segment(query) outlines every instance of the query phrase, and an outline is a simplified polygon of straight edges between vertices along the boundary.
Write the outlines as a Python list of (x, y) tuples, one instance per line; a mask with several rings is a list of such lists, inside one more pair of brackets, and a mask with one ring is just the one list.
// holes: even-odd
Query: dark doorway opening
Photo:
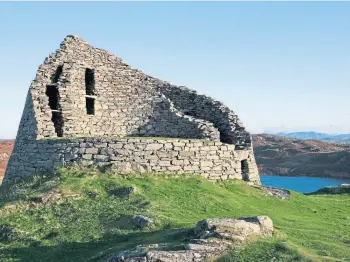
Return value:
[(85, 94), (86, 100), (86, 110), (88, 115), (94, 115), (95, 113), (95, 79), (94, 70), (92, 69), (87, 68), (85, 71), (85, 78), (86, 96)]
[(241, 166), (242, 178), (244, 181), (248, 181), (249, 180), (248, 178), (249, 170), (248, 161), (246, 160), (242, 160), (241, 162)]

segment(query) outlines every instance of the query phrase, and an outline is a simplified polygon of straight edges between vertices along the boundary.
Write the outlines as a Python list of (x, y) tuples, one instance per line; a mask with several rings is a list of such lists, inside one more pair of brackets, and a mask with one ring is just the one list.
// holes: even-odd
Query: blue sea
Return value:
[(350, 183), (350, 179), (338, 179), (332, 178), (310, 177), (299, 177), (277, 176), (265, 176), (261, 175), (261, 181), (264, 186), (269, 186), (288, 189), (299, 192), (303, 193), (307, 193), (316, 191), (321, 188), (328, 186), (336, 186), (345, 183)]

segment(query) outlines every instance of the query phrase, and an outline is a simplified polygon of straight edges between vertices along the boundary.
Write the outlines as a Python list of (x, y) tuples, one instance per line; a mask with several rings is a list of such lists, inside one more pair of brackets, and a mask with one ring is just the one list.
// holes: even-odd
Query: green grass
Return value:
[[(211, 182), (196, 176), (180, 176), (150, 175), (144, 176), (101, 173), (95, 170), (61, 169), (54, 177), (36, 176), (28, 180), (12, 185), (4, 185), (0, 187), (0, 261), (102, 261), (111, 254), (141, 244), (168, 242), (178, 243), (187, 238), (188, 231), (178, 231), (179, 228), (192, 228), (199, 220), (216, 217), (233, 217), (267, 215), (273, 220), (275, 229), (274, 237), (256, 241), (230, 252), (218, 261), (350, 261), (350, 194), (332, 195), (313, 195), (307, 196), (293, 192), (289, 200), (282, 200), (265, 195), (262, 191), (246, 185), (242, 181)], [(156, 222), (153, 227), (144, 231), (123, 230), (118, 227), (117, 221), (121, 215), (131, 215), (142, 214), (150, 217)], [(61, 192), (66, 198), (51, 204), (31, 204), (30, 200), (53, 190)], [(115, 197), (110, 193), (124, 186), (137, 186), (137, 192), (130, 197)], [(96, 194), (95, 198), (88, 197), (92, 193)]]

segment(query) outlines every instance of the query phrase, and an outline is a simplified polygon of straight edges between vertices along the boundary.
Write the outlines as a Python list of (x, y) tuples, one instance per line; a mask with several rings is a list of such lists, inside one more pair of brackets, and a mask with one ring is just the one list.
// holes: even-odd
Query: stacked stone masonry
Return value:
[[(250, 134), (246, 130), (236, 114), (222, 103), (185, 87), (176, 86), (147, 75), (140, 71), (132, 68), (119, 58), (104, 50), (93, 47), (79, 37), (67, 35), (57, 51), (49, 56), (39, 68), (29, 90), (16, 139), (15, 147), (6, 172), (4, 182), (19, 179), (39, 171), (50, 170), (58, 166), (75, 164), (88, 165), (105, 163), (122, 172), (128, 169), (134, 172), (200, 173), (211, 179), (239, 178), (253, 181), (260, 181), (255, 162)], [(173, 139), (124, 139), (118, 140), (118, 137), (164, 137)], [(104, 141), (96, 137), (108, 137)], [(207, 141), (208, 145), (204, 145), (203, 139)], [(240, 171), (243, 164), (245, 171)]]
[(260, 178), (258, 177), (254, 157), (251, 150), (240, 150), (236, 151), (234, 145), (211, 141), (175, 139), (149, 139), (151, 138), (110, 139), (84, 138), (86, 139), (79, 139), (40, 140), (30, 144), (25, 145), (26, 149), (26, 154), (14, 154), (12, 160), (15, 164), (9, 166), (8, 172), (20, 175), (14, 179), (47, 170), (51, 170), (55, 167), (76, 165), (89, 167), (94, 166), (110, 169), (119, 173), (146, 173), (159, 172), (172, 174), (189, 173), (200, 174), (209, 179), (243, 179), (258, 182)]

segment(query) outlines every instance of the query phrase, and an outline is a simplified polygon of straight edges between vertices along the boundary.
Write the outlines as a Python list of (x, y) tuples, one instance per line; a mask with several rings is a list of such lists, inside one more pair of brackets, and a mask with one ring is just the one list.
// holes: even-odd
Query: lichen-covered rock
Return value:
[(243, 217), (238, 219), (234, 219), (228, 218), (229, 219), (220, 218), (208, 219), (198, 222), (195, 228), (195, 233), (196, 237), (201, 238), (207, 238), (211, 237), (227, 239), (243, 242), (247, 237), (252, 235), (271, 236), (273, 232), (273, 224), (271, 219), (266, 216), (260, 216), (256, 217)]

